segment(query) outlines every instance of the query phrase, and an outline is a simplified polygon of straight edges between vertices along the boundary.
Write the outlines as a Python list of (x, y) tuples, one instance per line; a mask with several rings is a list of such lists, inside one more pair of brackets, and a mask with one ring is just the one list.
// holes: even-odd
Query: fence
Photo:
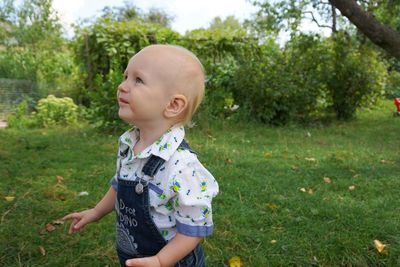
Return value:
[(6, 115), (13, 111), (22, 100), (28, 100), (28, 103), (33, 103), (34, 100), (37, 99), (38, 94), (38, 90), (37, 83), (33, 81), (25, 80), (8, 79), (4, 78), (0, 78), (0, 119), (5, 119)]

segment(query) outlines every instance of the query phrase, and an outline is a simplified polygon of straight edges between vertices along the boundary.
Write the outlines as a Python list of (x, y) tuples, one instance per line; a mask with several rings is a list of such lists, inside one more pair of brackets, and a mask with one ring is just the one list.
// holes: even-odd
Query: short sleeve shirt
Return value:
[[(160, 233), (167, 240), (173, 238), (177, 232), (190, 236), (206, 236), (211, 235), (213, 231), (212, 210), (211, 201), (218, 193), (219, 189), (218, 184), (213, 176), (200, 162), (195, 154), (186, 149), (177, 149), (184, 137), (185, 133), (183, 126), (175, 126), (170, 129), (155, 142), (137, 155), (134, 155), (133, 147), (139, 139), (139, 131), (136, 127), (129, 130), (120, 136), (117, 163), (117, 172), (120, 167), (120, 179), (127, 180), (134, 180), (142, 179), (149, 182), (149, 192), (150, 214)], [(151, 155), (159, 156), (166, 161), (160, 168), (153, 178), (143, 174), (142, 169)], [(117, 191), (117, 174), (111, 179), (111, 186)]]

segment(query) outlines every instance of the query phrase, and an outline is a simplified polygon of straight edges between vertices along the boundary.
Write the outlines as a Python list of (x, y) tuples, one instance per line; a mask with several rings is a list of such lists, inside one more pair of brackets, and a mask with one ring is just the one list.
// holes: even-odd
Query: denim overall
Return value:
[[(150, 215), (149, 194), (149, 188), (155, 185), (139, 178), (134, 181), (120, 180), (120, 176), (121, 162), (118, 171), (118, 182), (116, 203), (115, 206), (117, 218), (116, 223), (116, 230), (117, 242), (116, 246), (119, 259), (121, 266), (126, 266), (124, 262), (128, 259), (152, 256), (156, 255), (167, 243), (167, 242), (160, 233)], [(195, 249), (177, 263), (175, 267), (205, 267), (205, 259), (203, 249), (199, 243)], [(164, 164), (165, 160), (152, 154), (142, 169), (143, 173), (151, 178), (155, 176), (161, 166)], [(186, 149), (194, 153), (184, 139), (177, 149)]]

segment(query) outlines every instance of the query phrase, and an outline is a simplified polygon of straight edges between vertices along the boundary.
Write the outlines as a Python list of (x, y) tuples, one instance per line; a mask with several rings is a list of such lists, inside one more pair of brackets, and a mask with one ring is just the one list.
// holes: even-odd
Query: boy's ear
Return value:
[(183, 114), (183, 112), (186, 108), (188, 103), (187, 99), (184, 95), (178, 94), (173, 96), (167, 105), (164, 111), (164, 116), (167, 118), (175, 118)]

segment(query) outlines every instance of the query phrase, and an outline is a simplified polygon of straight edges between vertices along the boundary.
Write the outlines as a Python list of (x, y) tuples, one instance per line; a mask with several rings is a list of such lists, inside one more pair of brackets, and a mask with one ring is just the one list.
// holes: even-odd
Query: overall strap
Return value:
[[(154, 177), (159, 170), (161, 166), (165, 163), (165, 160), (155, 155), (151, 155), (149, 159), (144, 166), (142, 170), (144, 174), (150, 176), (150, 177)], [(178, 146), (177, 150), (188, 150), (192, 153), (197, 154), (194, 150), (192, 150), (187, 142), (183, 139), (179, 146)]]

